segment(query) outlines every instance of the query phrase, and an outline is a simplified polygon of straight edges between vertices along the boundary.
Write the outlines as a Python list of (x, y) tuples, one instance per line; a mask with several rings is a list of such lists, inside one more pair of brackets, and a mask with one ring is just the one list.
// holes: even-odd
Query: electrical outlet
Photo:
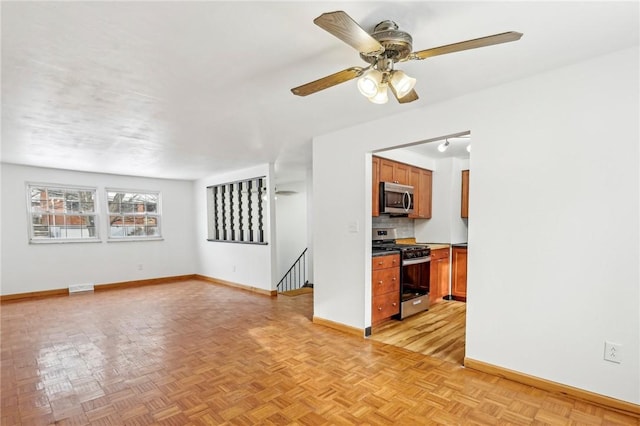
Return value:
[(621, 351), (622, 346), (621, 344), (605, 341), (604, 361), (605, 360), (616, 363), (622, 363), (622, 349)]

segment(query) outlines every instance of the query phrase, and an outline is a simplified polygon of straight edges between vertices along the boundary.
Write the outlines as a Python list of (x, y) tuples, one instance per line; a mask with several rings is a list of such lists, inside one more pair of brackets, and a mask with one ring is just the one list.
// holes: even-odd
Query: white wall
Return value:
[(277, 271), (276, 275), (278, 280), (282, 278), (293, 264), (298, 258), (307, 246), (307, 183), (304, 181), (278, 184), (278, 191), (294, 191), (294, 194), (276, 194), (276, 222), (277, 232), (276, 239), (277, 243), (276, 247), (277, 251)]
[[(193, 204), (193, 191), (191, 182), (78, 172), (3, 164), (1, 189), (2, 207), (1, 221), (2, 229), (2, 256), (1, 293), (4, 295), (66, 288), (70, 285), (87, 283), (100, 284), (191, 274), (195, 271), (195, 247), (193, 240), (194, 229), (192, 208)], [(26, 189), (26, 182), (97, 186), (99, 199), (105, 200), (104, 187), (144, 190), (159, 190), (162, 194), (162, 241), (118, 242), (106, 242), (107, 225), (102, 215), (100, 235), (104, 242), (91, 243), (29, 244)], [(137, 269), (141, 263), (143, 270)]]
[[(424, 108), (364, 124), (313, 139), (314, 194), (314, 256), (316, 287), (314, 306), (316, 316), (362, 329), (370, 324), (370, 185), (371, 177), (370, 152), (386, 148), (391, 140), (404, 144), (470, 129), (474, 142), (470, 202), (467, 334), (466, 357), (637, 404), (640, 400), (640, 363), (639, 183), (638, 120), (639, 112), (638, 51), (636, 47)], [(616, 365), (602, 359), (605, 338), (623, 345), (624, 361)], [(354, 221), (364, 224), (358, 233), (349, 232), (347, 224)], [(327, 209), (322, 206), (339, 204), (341, 209)]]
[[(274, 290), (277, 283), (276, 273), (277, 269), (275, 231), (276, 230), (275, 217), (274, 189), (272, 184), (273, 170), (273, 165), (265, 164), (260, 166), (212, 176), (198, 180), (193, 183), (195, 201), (196, 223), (195, 235), (197, 251), (197, 273), (209, 277), (219, 279), (246, 286), (269, 291)], [(265, 210), (265, 227), (266, 245), (207, 241), (207, 213), (206, 190), (208, 186), (258, 177), (266, 175), (268, 200)]]

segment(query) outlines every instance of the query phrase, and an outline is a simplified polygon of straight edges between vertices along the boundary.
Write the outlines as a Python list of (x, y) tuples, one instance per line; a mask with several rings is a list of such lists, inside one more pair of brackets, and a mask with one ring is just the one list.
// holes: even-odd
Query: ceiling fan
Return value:
[(403, 71), (393, 69), (396, 63), (411, 60), (421, 60), (434, 56), (498, 44), (519, 40), (523, 34), (511, 31), (414, 52), (412, 52), (412, 38), (410, 34), (398, 29), (398, 25), (390, 20), (381, 21), (370, 34), (366, 31), (344, 11), (336, 11), (323, 14), (314, 19), (314, 23), (360, 52), (360, 57), (370, 65), (364, 67), (354, 66), (292, 89), (293, 95), (306, 96), (358, 77), (358, 90), (373, 103), (386, 103), (388, 99), (387, 92), (388, 87), (400, 104), (417, 100), (418, 96), (414, 88), (417, 79), (407, 76)]

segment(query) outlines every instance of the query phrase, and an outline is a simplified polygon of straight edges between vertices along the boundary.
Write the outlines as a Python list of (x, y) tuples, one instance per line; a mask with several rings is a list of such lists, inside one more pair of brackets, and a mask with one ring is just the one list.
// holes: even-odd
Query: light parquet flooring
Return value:
[(430, 306), (429, 310), (409, 317), (401, 321), (391, 320), (373, 329), (371, 339), (448, 361), (459, 365), (463, 364), (465, 355), (466, 303), (452, 300), (450, 301), (441, 301)]
[(272, 298), (232, 288), (194, 281), (2, 304), (1, 308), (1, 425), (258, 425), (339, 425), (366, 424), (373, 425), (542, 424), (637, 425), (639, 419), (561, 395), (545, 392), (422, 354), (312, 324), (312, 294)]

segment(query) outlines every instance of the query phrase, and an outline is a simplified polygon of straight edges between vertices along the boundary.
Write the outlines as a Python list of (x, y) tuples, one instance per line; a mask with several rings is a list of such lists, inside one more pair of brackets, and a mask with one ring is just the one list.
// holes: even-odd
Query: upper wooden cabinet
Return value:
[(380, 157), (372, 156), (372, 216), (379, 216), (379, 192), (380, 182), (396, 182), (402, 184), (414, 186), (414, 212), (407, 217), (412, 218), (431, 219), (432, 206), (432, 170), (423, 169)]
[(408, 216), (410, 218), (431, 219), (432, 193), (432, 171), (415, 167), (411, 167), (409, 185), (414, 186), (414, 212)]
[(461, 218), (468, 218), (469, 200), (469, 170), (462, 170), (461, 198)]
[(379, 158), (379, 174), (380, 182), (392, 182), (407, 185), (409, 185), (410, 171), (411, 167), (405, 164), (382, 158)]

